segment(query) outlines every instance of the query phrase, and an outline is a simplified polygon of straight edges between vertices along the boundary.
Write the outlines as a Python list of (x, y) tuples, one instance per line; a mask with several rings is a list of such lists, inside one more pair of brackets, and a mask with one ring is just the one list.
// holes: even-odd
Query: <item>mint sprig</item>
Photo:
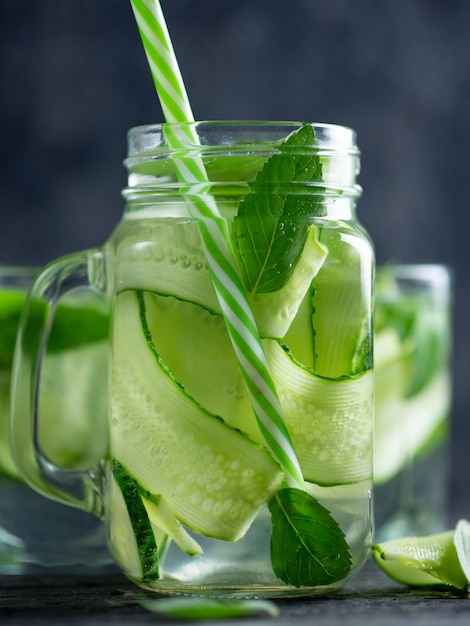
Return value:
[(349, 574), (351, 567), (351, 554), (343, 532), (328, 510), (324, 507), (310, 494), (294, 488), (286, 488), (278, 491), (268, 505), (272, 517), (271, 560), (275, 575), (286, 583), (297, 587), (329, 585), (342, 580)]
[(250, 191), (240, 203), (238, 213), (233, 222), (233, 246), (247, 291), (251, 293), (269, 293), (281, 289), (288, 281), (294, 270), (305, 243), (312, 217), (320, 215), (324, 213), (321, 195), (323, 188), (319, 188), (317, 194), (296, 193), (296, 183), (320, 183), (322, 179), (322, 167), (318, 155), (309, 150), (307, 155), (303, 148), (315, 145), (317, 141), (314, 129), (311, 125), (305, 125), (288, 137), (279, 147), (279, 153), (271, 156), (265, 163), (250, 186)]

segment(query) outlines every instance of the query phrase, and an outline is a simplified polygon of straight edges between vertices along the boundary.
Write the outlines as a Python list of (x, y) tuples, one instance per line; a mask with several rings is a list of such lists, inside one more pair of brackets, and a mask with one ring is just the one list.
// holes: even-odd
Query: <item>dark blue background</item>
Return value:
[[(470, 517), (470, 500), (465, 479), (469, 472), (470, 425), (468, 421), (470, 324), (468, 174), (470, 160), (470, 2), (464, 0), (178, 0), (163, 0), (163, 6), (197, 119), (290, 119), (348, 124), (357, 131), (362, 154), (361, 184), (365, 187), (358, 214), (375, 241), (378, 261), (439, 262), (451, 265), (455, 272), (455, 391), (453, 437), (453, 513)], [(125, 133), (130, 126), (163, 120), (128, 0), (0, 0), (0, 263), (43, 263), (71, 251), (103, 243), (119, 219), (123, 206), (119, 191), (125, 183)]]

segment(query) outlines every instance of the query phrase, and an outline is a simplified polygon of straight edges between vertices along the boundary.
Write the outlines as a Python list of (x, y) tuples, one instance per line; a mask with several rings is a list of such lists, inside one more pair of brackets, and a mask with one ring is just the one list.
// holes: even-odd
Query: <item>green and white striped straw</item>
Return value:
[[(180, 191), (185, 195), (192, 215), (198, 223), (204, 250), (214, 285), (236, 356), (239, 362), (258, 424), (266, 444), (283, 469), (289, 486), (304, 490), (305, 484), (289, 433), (284, 422), (282, 410), (271, 375), (260, 337), (234, 257), (231, 241), (226, 221), (220, 214), (213, 198), (210, 194), (210, 186), (202, 159), (193, 156), (174, 161), (181, 182), (189, 184)], [(193, 116), (159, 0), (130, 0), (166, 122), (171, 123), (194, 122)], [(177, 128), (165, 127), (165, 135), (170, 147), (174, 149), (184, 148), (185, 142), (198, 143), (190, 123)]]

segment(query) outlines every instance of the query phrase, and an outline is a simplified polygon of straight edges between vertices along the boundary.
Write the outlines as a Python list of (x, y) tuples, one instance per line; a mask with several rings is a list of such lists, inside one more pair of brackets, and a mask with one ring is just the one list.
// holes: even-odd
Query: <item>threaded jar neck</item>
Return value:
[[(279, 154), (286, 139), (301, 128), (304, 124), (292, 122), (243, 122), (207, 121), (182, 124), (169, 124), (141, 126), (131, 129), (128, 134), (128, 156), (125, 162), (128, 172), (128, 185), (122, 194), (130, 201), (142, 195), (180, 193), (184, 185), (186, 194), (192, 185), (178, 180), (174, 161), (188, 159), (201, 159), (210, 184), (203, 191), (215, 195), (245, 195), (268, 159), (273, 155)], [(356, 134), (351, 128), (330, 124), (312, 124), (315, 139), (311, 144), (289, 147), (289, 154), (306, 159), (318, 156), (322, 170), (322, 181), (310, 182), (292, 176), (292, 180), (286, 179), (285, 172), (281, 182), (276, 176), (263, 180), (269, 191), (275, 186), (277, 193), (302, 194), (344, 195), (354, 198), (360, 197), (361, 188), (356, 181), (360, 168), (360, 153), (356, 144)], [(169, 148), (166, 136), (170, 132), (178, 137), (178, 149)], [(194, 192), (200, 192), (199, 183)]]

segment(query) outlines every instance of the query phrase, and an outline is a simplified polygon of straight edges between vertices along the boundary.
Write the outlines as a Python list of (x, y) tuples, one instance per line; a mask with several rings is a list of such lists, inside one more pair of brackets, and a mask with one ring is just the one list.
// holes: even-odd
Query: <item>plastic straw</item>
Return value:
[[(259, 427), (266, 444), (283, 469), (289, 486), (305, 490), (305, 485), (292, 442), (284, 421), (281, 407), (271, 375), (260, 337), (235, 260), (226, 221), (220, 214), (210, 192), (210, 186), (202, 160), (196, 157), (174, 160), (180, 180), (189, 185), (181, 190), (188, 201), (191, 213), (198, 223), (204, 250), (216, 292), (236, 356), (239, 362)], [(130, 0), (166, 122), (170, 123), (193, 122), (194, 120), (187, 95), (160, 4), (158, 0)], [(165, 127), (165, 135), (170, 147), (174, 149), (183, 148), (188, 138), (193, 144), (198, 142), (189, 123), (179, 130), (180, 135), (170, 127)]]

